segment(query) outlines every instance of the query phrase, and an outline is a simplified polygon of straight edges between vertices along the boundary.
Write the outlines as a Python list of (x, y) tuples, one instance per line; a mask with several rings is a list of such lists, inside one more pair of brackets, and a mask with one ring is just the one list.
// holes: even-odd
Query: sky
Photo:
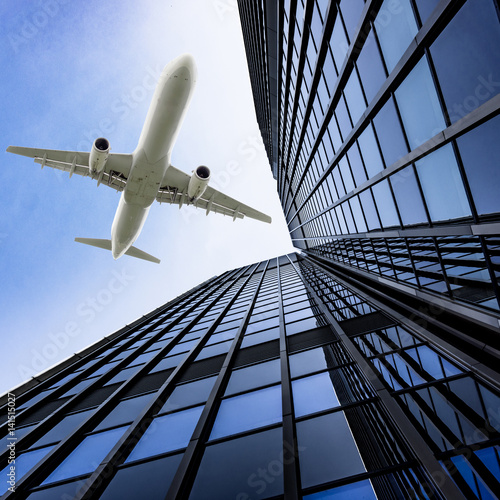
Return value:
[[(226, 271), (293, 251), (256, 120), (236, 0), (142, 0), (138, 2), (84, 0), (5, 0), (0, 3), (0, 59), (2, 68), (0, 122), (2, 144), (0, 151), (0, 332), (2, 359), (0, 394), (10, 389), (135, 320), (204, 281)], [(273, 217), (272, 225), (249, 219), (236, 220), (187, 207), (154, 204), (135, 246), (161, 259), (160, 266), (126, 256), (114, 261), (110, 252), (73, 242), (75, 237), (108, 238), (120, 195), (103, 185), (96, 187), (96, 181), (41, 167), (30, 159), (4, 152), (9, 145), (55, 149), (89, 151), (94, 139), (104, 135), (110, 142), (113, 153), (130, 153), (135, 149), (156, 83), (165, 64), (186, 51), (194, 56), (197, 66), (197, 86), (172, 154), (172, 164), (188, 173), (201, 164), (210, 166), (213, 187)]]

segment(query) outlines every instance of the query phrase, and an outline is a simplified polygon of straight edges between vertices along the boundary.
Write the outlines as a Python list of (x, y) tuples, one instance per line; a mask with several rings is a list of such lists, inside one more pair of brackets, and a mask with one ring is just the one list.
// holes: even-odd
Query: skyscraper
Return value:
[[(500, 498), (500, 435), (498, 259), (500, 252), (497, 158), (499, 55), (492, 48), (500, 45), (498, 6), (493, 0), (289, 1), (238, 1), (258, 121), (294, 243), (302, 252), (231, 270), (204, 283), (37, 377), (2, 399), (4, 414), (16, 416), (1, 427), (5, 440), (1, 461), (15, 457), (15, 468), (5, 467), (0, 491), (8, 498), (50, 499), (91, 498), (291, 499), (350, 498), (362, 499)], [(15, 494), (6, 490), (14, 482)]]

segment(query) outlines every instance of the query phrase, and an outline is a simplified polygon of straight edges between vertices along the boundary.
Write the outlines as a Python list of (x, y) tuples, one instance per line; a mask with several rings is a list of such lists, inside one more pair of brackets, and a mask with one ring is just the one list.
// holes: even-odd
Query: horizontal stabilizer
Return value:
[[(111, 251), (112, 247), (111, 240), (107, 239), (83, 238), (75, 238), (75, 241), (81, 243), (93, 246), (107, 250)], [(160, 260), (153, 256), (137, 248), (132, 246), (124, 254), (137, 258), (156, 263), (160, 263)]]

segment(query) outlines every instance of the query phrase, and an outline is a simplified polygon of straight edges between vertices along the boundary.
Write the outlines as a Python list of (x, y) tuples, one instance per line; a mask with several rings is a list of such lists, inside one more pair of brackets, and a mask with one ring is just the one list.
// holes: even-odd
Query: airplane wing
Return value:
[(95, 174), (91, 174), (89, 167), (89, 152), (83, 152), (54, 150), (8, 146), (7, 152), (33, 158), (35, 162), (41, 164), (42, 168), (45, 166), (69, 172), (70, 178), (74, 173), (83, 176), (90, 176), (97, 180), (98, 184), (104, 184), (120, 192), (124, 189), (130, 170), (132, 162), (132, 154), (122, 154), (110, 153), (103, 170), (99, 173)]
[[(204, 209), (207, 215), (211, 212), (218, 213), (232, 217), (234, 219), (248, 217), (264, 222), (271, 223), (271, 217), (248, 206), (232, 198), (209, 186), (208, 186), (202, 196), (192, 204), (198, 208)], [(190, 204), (187, 194), (187, 190), (190, 178), (189, 175), (170, 165), (167, 170), (164, 179), (164, 186), (160, 187), (156, 200), (162, 203), (178, 204), (180, 209), (183, 204)]]

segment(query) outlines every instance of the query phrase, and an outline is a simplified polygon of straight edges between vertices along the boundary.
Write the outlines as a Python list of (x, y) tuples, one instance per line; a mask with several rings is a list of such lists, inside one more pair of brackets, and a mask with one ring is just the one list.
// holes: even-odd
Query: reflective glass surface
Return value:
[(107, 488), (99, 498), (102, 500), (130, 499), (159, 500), (164, 500), (176, 471), (181, 460), (182, 454), (175, 455), (150, 461), (133, 466), (123, 468), (118, 471), (111, 481)]
[(410, 44), (418, 30), (409, 0), (399, 0), (395, 2), (392, 0), (385, 0), (382, 5), (375, 21), (376, 30), (389, 74), (393, 70), (399, 60)]
[(277, 382), (281, 381), (280, 364), (280, 360), (278, 359), (277, 359), (239, 369), (233, 371), (229, 380), (225, 393), (225, 395), (229, 395)]
[(126, 427), (121, 427), (112, 430), (99, 433), (86, 437), (64, 461), (44, 480), (42, 484), (46, 484), (81, 475), (94, 471), (125, 432)]
[(413, 166), (409, 166), (394, 174), (390, 178), (391, 183), (402, 220), (403, 225), (409, 225), (427, 222), (427, 217), (418, 186)]
[(177, 386), (167, 400), (165, 404), (158, 413), (170, 411), (200, 403), (206, 402), (217, 378), (218, 377), (214, 376)]
[(375, 40), (373, 32), (371, 31), (366, 40), (356, 62), (362, 84), (368, 104), (371, 102), (384, 82), (386, 78), (385, 72), (378, 47)]
[(399, 221), (390, 188), (387, 180), (386, 179), (372, 186), (372, 191), (376, 202), (383, 227), (399, 226)]
[(431, 46), (430, 50), (450, 118), (454, 123), (496, 95), (500, 90), (500, 52), (491, 48), (500, 46), (500, 27), (497, 10), (492, 0), (468, 0), (462, 8)]
[(281, 386), (274, 386), (264, 389), (255, 391), (241, 395), (222, 400), (211, 434), (210, 439), (213, 439), (280, 422), (282, 417)]
[(437, 221), (469, 216), (471, 213), (452, 147), (448, 144), (416, 162), (417, 171), (430, 215), (432, 220)]
[(329, 372), (325, 372), (311, 376), (299, 379), (292, 382), (292, 386), (294, 407), (296, 417), (298, 417), (323, 410), (336, 407), (340, 404), (335, 392), (334, 385)]
[(396, 98), (411, 150), (414, 149), (444, 129), (446, 125), (443, 116), (438, 98), (426, 58), (423, 57), (397, 89), (395, 93)]
[(299, 458), (301, 481), (303, 487), (307, 487), (365, 472), (365, 468), (359, 454), (343, 412), (340, 411), (296, 423), (299, 452)]
[(369, 480), (365, 480), (363, 481), (357, 482), (309, 495), (304, 495), (303, 500), (377, 500), (377, 497)]
[(155, 418), (126, 460), (126, 463), (143, 458), (183, 448), (187, 446), (203, 409), (203, 405), (187, 410), (178, 412)]
[(484, 214), (500, 212), (500, 170), (499, 166), (500, 150), (500, 141), (498, 140), (500, 128), (500, 117), (499, 115), (458, 138), (457, 142), (461, 157), (478, 214)]
[[(282, 428), (277, 428), (266, 431), (227, 441), (206, 447), (189, 499), (194, 500), (205, 500), (209, 497), (215, 499), (245, 499), (243, 498), (262, 499), (272, 497), (283, 493), (283, 461), (293, 459), (289, 452), (283, 455)], [(262, 473), (266, 474), (267, 481), (263, 479)]]

